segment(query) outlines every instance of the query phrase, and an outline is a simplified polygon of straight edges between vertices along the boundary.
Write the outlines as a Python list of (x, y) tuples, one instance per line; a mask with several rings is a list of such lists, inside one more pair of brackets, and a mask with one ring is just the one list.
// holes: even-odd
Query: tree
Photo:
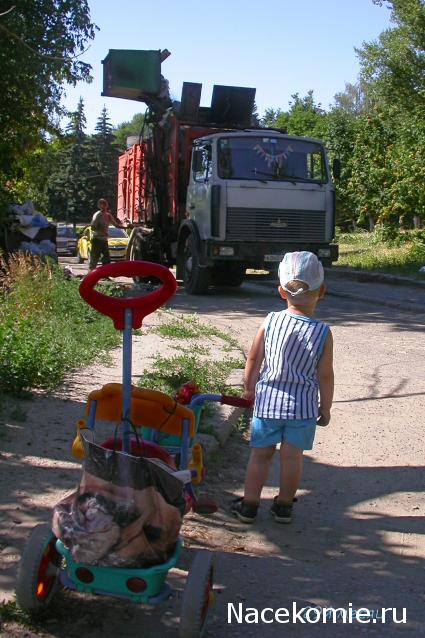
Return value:
[(266, 109), (265, 113), (261, 121), (261, 126), (276, 128), (287, 129), (289, 134), (296, 135), (318, 137), (323, 137), (325, 113), (320, 104), (315, 104), (313, 93), (311, 89), (304, 98), (300, 98), (298, 93), (292, 95), (292, 100), (289, 111), (285, 112), (280, 109)]
[(309, 90), (305, 97), (300, 98), (298, 93), (292, 95), (292, 101), (290, 104), (290, 109), (288, 113), (286, 126), (289, 134), (322, 138), (324, 133), (324, 125), (326, 116), (325, 111), (321, 108), (321, 104), (316, 104), (314, 99), (313, 90)]
[[(423, 113), (425, 106), (425, 5), (423, 0), (392, 0), (387, 3), (391, 9), (391, 18), (396, 27), (383, 32), (376, 42), (366, 43), (357, 52), (360, 60), (362, 77), (372, 95), (380, 102), (409, 111), (419, 109)], [(382, 0), (374, 0), (374, 4), (383, 5)]]
[(112, 212), (116, 209), (118, 175), (118, 159), (120, 151), (117, 145), (106, 107), (104, 107), (98, 120), (95, 129), (96, 133), (88, 140), (89, 158), (91, 169), (90, 174), (86, 177), (91, 181), (94, 201), (96, 201), (101, 197), (106, 198), (110, 204)]
[(113, 131), (117, 145), (123, 152), (127, 146), (127, 138), (132, 136), (136, 137), (140, 137), (143, 130), (146, 135), (145, 114), (139, 113), (135, 114), (130, 122), (124, 122), (117, 126)]
[[(396, 138), (392, 123), (378, 109), (373, 112), (360, 116), (356, 123), (356, 132), (351, 161), (351, 177), (348, 183), (348, 193), (351, 198), (352, 206), (360, 224), (367, 225), (373, 228), (375, 222), (383, 222), (383, 212), (388, 206), (393, 180), (391, 168), (391, 154)], [(395, 218), (387, 221), (397, 221)]]
[(263, 116), (260, 120), (260, 125), (265, 128), (270, 127), (272, 128), (277, 127), (277, 123), (279, 119), (283, 114), (283, 112), (281, 109), (267, 108)]
[(354, 221), (357, 221), (357, 215), (353, 201), (351, 189), (348, 187), (351, 181), (353, 169), (353, 150), (355, 145), (357, 133), (357, 125), (359, 117), (352, 113), (350, 109), (346, 109), (339, 106), (334, 106), (326, 117), (326, 128), (323, 137), (329, 153), (329, 157), (331, 161), (335, 158), (339, 158), (341, 165), (341, 177), (335, 182), (336, 194), (336, 221), (337, 225), (344, 229), (351, 228)]
[(91, 67), (78, 58), (89, 40), (93, 39), (96, 26), (91, 23), (87, 0), (15, 0), (11, 3), (0, 0), (0, 130), (0, 211), (13, 198), (12, 182), (19, 172), (19, 161), (30, 151), (38, 147), (42, 140), (44, 131), (56, 129), (56, 119), (63, 113), (60, 103), (64, 83), (75, 85), (79, 79), (89, 80)]
[(358, 115), (367, 109), (367, 100), (364, 88), (360, 82), (355, 84), (349, 83), (345, 83), (345, 90), (334, 95), (335, 107), (353, 115)]
[(56, 159), (56, 172), (52, 174), (49, 185), (50, 199), (50, 205), (55, 202), (55, 210), (51, 211), (54, 217), (74, 222), (87, 220), (94, 206), (95, 192), (94, 183), (88, 177), (93, 173), (90, 161), (90, 154), (87, 137), (85, 131), (86, 121), (84, 113), (84, 105), (81, 97), (76, 110), (70, 114), (70, 122), (66, 129), (66, 134)]
[[(391, 10), (391, 19), (395, 26), (383, 32), (376, 42), (366, 43), (358, 51), (361, 67), (361, 79), (369, 102), (373, 107), (371, 111), (371, 121), (363, 122), (356, 143), (353, 167), (352, 194), (360, 215), (371, 214), (384, 224), (408, 224), (418, 217), (425, 218), (423, 189), (425, 148), (425, 6), (424, 0), (393, 0), (386, 3)], [(382, 5), (382, 0), (374, 0), (375, 4)]]

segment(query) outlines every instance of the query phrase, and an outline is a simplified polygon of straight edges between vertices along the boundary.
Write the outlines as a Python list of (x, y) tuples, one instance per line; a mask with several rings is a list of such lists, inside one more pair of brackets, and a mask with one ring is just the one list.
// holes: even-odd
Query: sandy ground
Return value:
[[(278, 624), (227, 623), (228, 603), (253, 607), (289, 607), (293, 604), (378, 609), (385, 607), (406, 608), (407, 623), (335, 625), (291, 625), (290, 636), (381, 636), (422, 636), (425, 617), (423, 575), (425, 560), (424, 523), (425, 502), (423, 461), (425, 446), (422, 428), (424, 408), (424, 315), (400, 310), (404, 294), (367, 283), (357, 292), (356, 284), (340, 284), (335, 281), (319, 310), (319, 316), (331, 325), (335, 340), (336, 393), (331, 426), (318, 430), (314, 451), (306, 454), (304, 475), (292, 526), (275, 525), (267, 511), (278, 484), (278, 458), (274, 461), (257, 522), (248, 529), (228, 514), (228, 500), (241, 492), (248, 451), (247, 435), (234, 434), (222, 450), (220, 460), (211, 467), (204, 489), (218, 500), (221, 509), (212, 517), (186, 516), (183, 532), (186, 547), (179, 570), (170, 573), (170, 582), (180, 593), (196, 549), (208, 547), (216, 553), (216, 601), (207, 636), (279, 636), (286, 628)], [(7, 419), (1, 445), (0, 502), (2, 521), (0, 536), (0, 599), (12, 596), (16, 562), (29, 530), (35, 522), (49, 520), (52, 505), (76, 485), (80, 467), (70, 459), (69, 446), (88, 391), (108, 381), (119, 380), (121, 363), (118, 350), (112, 367), (96, 366), (70, 376), (54, 396), (40, 396), (22, 406), (28, 413), (25, 421)], [(4, 622), (4, 636), (42, 635), (49, 638), (83, 635), (90, 637), (139, 636), (141, 626), (145, 636), (177, 636), (179, 596), (156, 609), (137, 607), (108, 599), (90, 598), (67, 592), (60, 594), (51, 614), (30, 631)], [(272, 288), (247, 284), (232, 294), (217, 292), (206, 298), (189, 298), (179, 291), (172, 304), (176, 312), (193, 312), (235, 335), (246, 352), (265, 313), (281, 306)], [(143, 370), (147, 342), (154, 351), (164, 345), (142, 337), (134, 352), (135, 376)], [(408, 291), (418, 308), (424, 305), (423, 292)], [(400, 304), (379, 304), (380, 293), (383, 301), (400, 296)]]

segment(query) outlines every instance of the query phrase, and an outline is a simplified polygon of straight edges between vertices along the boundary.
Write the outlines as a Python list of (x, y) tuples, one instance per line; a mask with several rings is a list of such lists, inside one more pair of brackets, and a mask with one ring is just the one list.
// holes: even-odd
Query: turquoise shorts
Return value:
[(252, 420), (252, 424), (250, 446), (256, 448), (269, 447), (285, 441), (300, 449), (307, 450), (312, 450), (316, 428), (316, 418), (304, 419), (295, 419), (291, 420), (264, 418), (254, 416)]

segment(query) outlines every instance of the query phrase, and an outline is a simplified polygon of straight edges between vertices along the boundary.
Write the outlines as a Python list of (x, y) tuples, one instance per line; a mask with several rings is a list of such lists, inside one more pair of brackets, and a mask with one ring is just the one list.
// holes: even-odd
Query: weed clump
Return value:
[(196, 382), (201, 392), (221, 393), (234, 394), (236, 389), (226, 384), (228, 376), (232, 370), (244, 367), (244, 361), (228, 357), (220, 361), (204, 360), (192, 351), (182, 350), (180, 354), (170, 357), (158, 355), (153, 359), (151, 371), (145, 370), (138, 383), (142, 387), (149, 387), (173, 395), (181, 385), (188, 381)]
[(78, 290), (78, 281), (68, 279), (61, 268), (53, 262), (45, 262), (38, 257), (18, 253), (0, 261), (0, 370), (0, 391), (18, 395), (27, 390), (34, 388), (51, 389), (58, 384), (69, 369), (90, 362), (102, 352), (118, 343), (119, 336), (109, 319), (99, 314), (81, 299)]

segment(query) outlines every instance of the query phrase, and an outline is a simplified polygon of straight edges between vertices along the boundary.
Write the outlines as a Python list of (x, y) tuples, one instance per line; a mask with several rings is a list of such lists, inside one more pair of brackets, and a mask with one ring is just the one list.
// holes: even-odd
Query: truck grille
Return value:
[(310, 210), (264, 209), (227, 208), (226, 240), (254, 240), (265, 241), (322, 242), (326, 241), (326, 226), (325, 211)]

